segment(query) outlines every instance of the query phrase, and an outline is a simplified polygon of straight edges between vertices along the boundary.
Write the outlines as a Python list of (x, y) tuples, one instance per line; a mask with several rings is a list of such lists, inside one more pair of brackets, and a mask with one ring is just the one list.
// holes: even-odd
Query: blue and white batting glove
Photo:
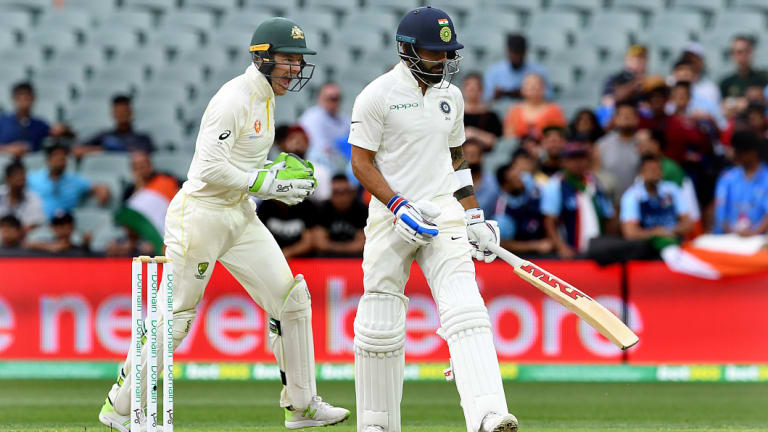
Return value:
[(483, 209), (474, 208), (465, 210), (468, 236), (469, 241), (473, 248), (472, 255), (474, 259), (488, 263), (492, 262), (498, 256), (487, 249), (487, 245), (491, 243), (499, 245), (500, 241), (500, 233), (497, 222), (493, 220), (485, 221)]
[(435, 205), (428, 201), (423, 201), (411, 203), (403, 197), (397, 194), (390, 199), (387, 206), (390, 210), (395, 215), (394, 222), (395, 231), (403, 238), (410, 243), (415, 243), (423, 246), (429, 244), (433, 238), (438, 235), (438, 229), (436, 224), (431, 221), (440, 216), (440, 209)]

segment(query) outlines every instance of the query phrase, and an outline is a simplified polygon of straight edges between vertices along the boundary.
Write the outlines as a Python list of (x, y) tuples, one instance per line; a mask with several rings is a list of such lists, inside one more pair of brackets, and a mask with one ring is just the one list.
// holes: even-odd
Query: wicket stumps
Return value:
[[(147, 359), (146, 401), (147, 399), (146, 432), (154, 432), (158, 430), (157, 396), (159, 350), (163, 351), (163, 419), (160, 430), (167, 432), (173, 432), (173, 267), (170, 259), (162, 256), (139, 256), (132, 259), (132, 365), (131, 432), (140, 432), (140, 413), (143, 409), (141, 400), (142, 388), (142, 363), (141, 354), (143, 345), (148, 342)], [(144, 283), (143, 266), (146, 262), (148, 278), (147, 283), (147, 306), (146, 327), (143, 315), (142, 288)], [(158, 347), (158, 329), (160, 315), (165, 321), (165, 330), (163, 347)], [(162, 264), (162, 276), (161, 284), (158, 288), (158, 264)]]

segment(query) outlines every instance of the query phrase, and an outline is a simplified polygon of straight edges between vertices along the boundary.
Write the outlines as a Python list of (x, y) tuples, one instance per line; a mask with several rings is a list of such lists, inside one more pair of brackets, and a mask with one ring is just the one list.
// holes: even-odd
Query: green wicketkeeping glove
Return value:
[(262, 199), (276, 199), (289, 205), (298, 204), (312, 194), (317, 184), (317, 180), (313, 177), (314, 169), (312, 164), (293, 154), (281, 153), (275, 161), (267, 165), (263, 169), (252, 172), (249, 190), (250, 194)]

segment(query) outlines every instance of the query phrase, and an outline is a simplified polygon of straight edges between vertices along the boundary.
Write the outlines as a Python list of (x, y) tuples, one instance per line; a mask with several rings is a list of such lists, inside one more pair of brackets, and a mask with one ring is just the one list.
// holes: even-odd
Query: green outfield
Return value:
[[(672, 430), (731, 431), (766, 430), (768, 422), (768, 384), (761, 383), (505, 383), (510, 408), (521, 420), (521, 431), (643, 431)], [(96, 417), (110, 382), (98, 380), (2, 380), (0, 384), (0, 431), (106, 431)], [(282, 412), (276, 407), (280, 385), (274, 382), (180, 381), (176, 385), (176, 401), (175, 405), (176, 431), (282, 431)], [(404, 389), (403, 412), (404, 431), (432, 432), (465, 431), (454, 384), (438, 382), (407, 382)], [(319, 391), (328, 401), (352, 408), (354, 401), (354, 387), (352, 382), (320, 382)], [(354, 432), (354, 417), (345, 423), (327, 430)]]

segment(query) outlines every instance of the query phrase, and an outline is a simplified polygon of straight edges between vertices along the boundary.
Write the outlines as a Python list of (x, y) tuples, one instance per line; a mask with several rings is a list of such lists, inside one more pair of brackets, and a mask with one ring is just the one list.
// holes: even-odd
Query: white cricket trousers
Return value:
[(447, 341), (468, 432), (477, 432), (484, 416), (490, 412), (507, 413), (507, 407), (487, 312), (475, 279), (475, 268), (470, 254), (471, 246), (468, 241), (464, 209), (453, 196), (445, 195), (431, 200), (443, 211), (435, 221), (440, 233), (426, 247), (408, 243), (394, 230), (393, 215), (385, 206), (375, 203), (371, 206), (365, 230), (366, 240), (363, 262), (364, 280), (364, 294), (358, 306), (355, 323), (356, 385), (358, 432), (370, 425), (380, 426), (386, 432), (401, 431), (400, 410), (404, 362), (405, 322), (408, 300), (404, 292), (413, 260), (417, 261), (425, 276), (438, 309), (442, 327), (436, 332)]
[(293, 275), (281, 250), (272, 235), (256, 215), (256, 205), (248, 199), (234, 206), (228, 207), (209, 203), (192, 197), (181, 191), (172, 199), (167, 213), (165, 233), (166, 255), (173, 260), (175, 281), (174, 294), (174, 313), (193, 310), (201, 300), (217, 260), (221, 263), (245, 289), (257, 304), (273, 317), (278, 317), (283, 300), (293, 281)]

